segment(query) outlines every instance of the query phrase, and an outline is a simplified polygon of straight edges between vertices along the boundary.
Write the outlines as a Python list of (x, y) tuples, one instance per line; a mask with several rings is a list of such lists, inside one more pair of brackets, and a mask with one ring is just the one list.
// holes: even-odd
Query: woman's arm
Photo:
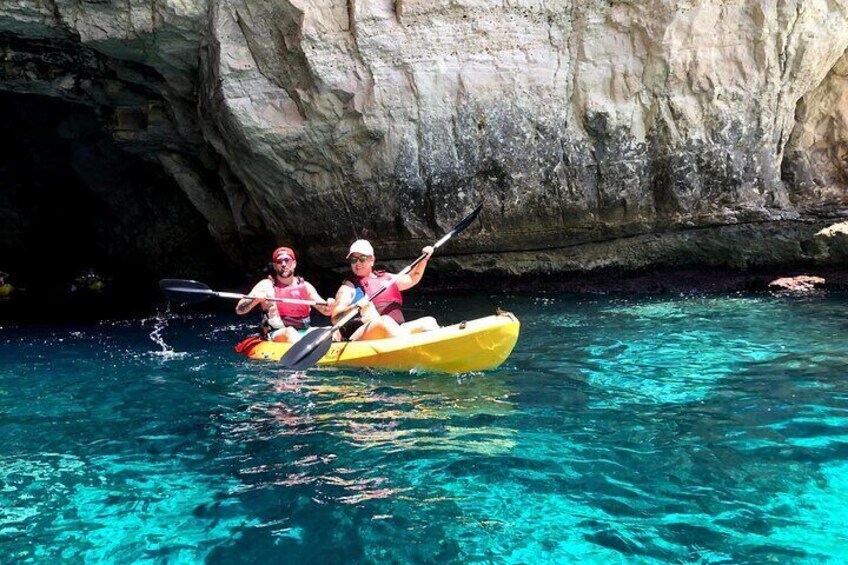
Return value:
[(331, 311), (331, 316), (335, 317), (335, 316), (348, 310), (352, 302), (355, 292), (352, 284), (346, 282), (341, 286), (340, 286), (335, 297), (335, 303)]
[(404, 291), (417, 285), (422, 278), (430, 258), (434, 250), (432, 246), (427, 246), (422, 249), (422, 254), (428, 256), (419, 263), (408, 273), (398, 278), (397, 283), (398, 288), (400, 291)]

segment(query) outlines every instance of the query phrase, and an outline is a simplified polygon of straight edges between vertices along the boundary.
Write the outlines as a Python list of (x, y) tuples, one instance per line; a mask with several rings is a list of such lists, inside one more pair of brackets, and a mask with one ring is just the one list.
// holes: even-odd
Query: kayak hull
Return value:
[[(334, 343), (318, 364), (322, 366), (363, 367), (403, 371), (416, 370), (420, 371), (458, 373), (492, 369), (502, 364), (510, 355), (518, 339), (521, 324), (512, 313), (502, 312), (495, 315), (468, 321), (431, 331), (400, 338), (364, 341)], [(290, 349), (291, 344), (271, 342), (249, 337), (237, 346), (235, 350), (254, 360), (277, 361)]]

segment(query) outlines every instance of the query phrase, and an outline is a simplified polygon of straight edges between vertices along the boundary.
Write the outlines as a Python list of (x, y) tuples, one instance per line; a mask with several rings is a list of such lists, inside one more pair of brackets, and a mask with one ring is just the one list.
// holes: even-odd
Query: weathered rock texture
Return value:
[(695, 264), (741, 267), (799, 261), (845, 261), (814, 242), (812, 234), (848, 212), (848, 3), (829, 0), (651, 0), (647, 1), (573, 0), (124, 0), (7, 0), (0, 5), (0, 89), (18, 94), (56, 97), (92, 108), (111, 147), (159, 167), (199, 214), (218, 245), (237, 261), (255, 260), (256, 241), (293, 243), (314, 266), (337, 267), (348, 243), (358, 236), (372, 238), (382, 258), (413, 257), (422, 244), (433, 241), (482, 199), (487, 204), (479, 222), (449, 247), (433, 267), (445, 271), (520, 274)]
[(848, 262), (848, 222), (841, 222), (828, 227), (816, 233), (816, 243), (818, 247), (817, 253), (819, 256), (831, 258), (843, 263)]

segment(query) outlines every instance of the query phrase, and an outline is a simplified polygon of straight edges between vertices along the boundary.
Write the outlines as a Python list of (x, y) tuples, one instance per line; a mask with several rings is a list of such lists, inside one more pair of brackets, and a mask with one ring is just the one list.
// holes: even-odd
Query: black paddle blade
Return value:
[(172, 279), (163, 279), (158, 282), (160, 288), (168, 300), (184, 303), (197, 303), (207, 300), (210, 296), (214, 295), (214, 291), (204, 284), (200, 282), (192, 280)]
[(462, 220), (457, 225), (452, 231), (452, 235), (457, 235), (466, 229), (470, 224), (474, 222), (482, 209), (483, 204), (481, 203), (467, 216)]
[(332, 345), (332, 336), (334, 329), (333, 327), (327, 327), (307, 333), (302, 339), (293, 345), (282, 357), (279, 362), (283, 368), (293, 370), (304, 370), (314, 365), (325, 355)]

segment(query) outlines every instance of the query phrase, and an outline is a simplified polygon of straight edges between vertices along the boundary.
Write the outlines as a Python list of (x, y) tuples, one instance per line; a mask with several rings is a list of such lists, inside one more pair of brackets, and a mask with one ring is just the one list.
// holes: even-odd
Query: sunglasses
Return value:
[(349, 259), (350, 264), (353, 265), (357, 263), (357, 262), (364, 263), (368, 261), (370, 257), (362, 255), (361, 255), (359, 256), (351, 256)]
[(293, 262), (294, 260), (290, 258), (281, 258), (274, 261), (278, 264), (288, 264)]

